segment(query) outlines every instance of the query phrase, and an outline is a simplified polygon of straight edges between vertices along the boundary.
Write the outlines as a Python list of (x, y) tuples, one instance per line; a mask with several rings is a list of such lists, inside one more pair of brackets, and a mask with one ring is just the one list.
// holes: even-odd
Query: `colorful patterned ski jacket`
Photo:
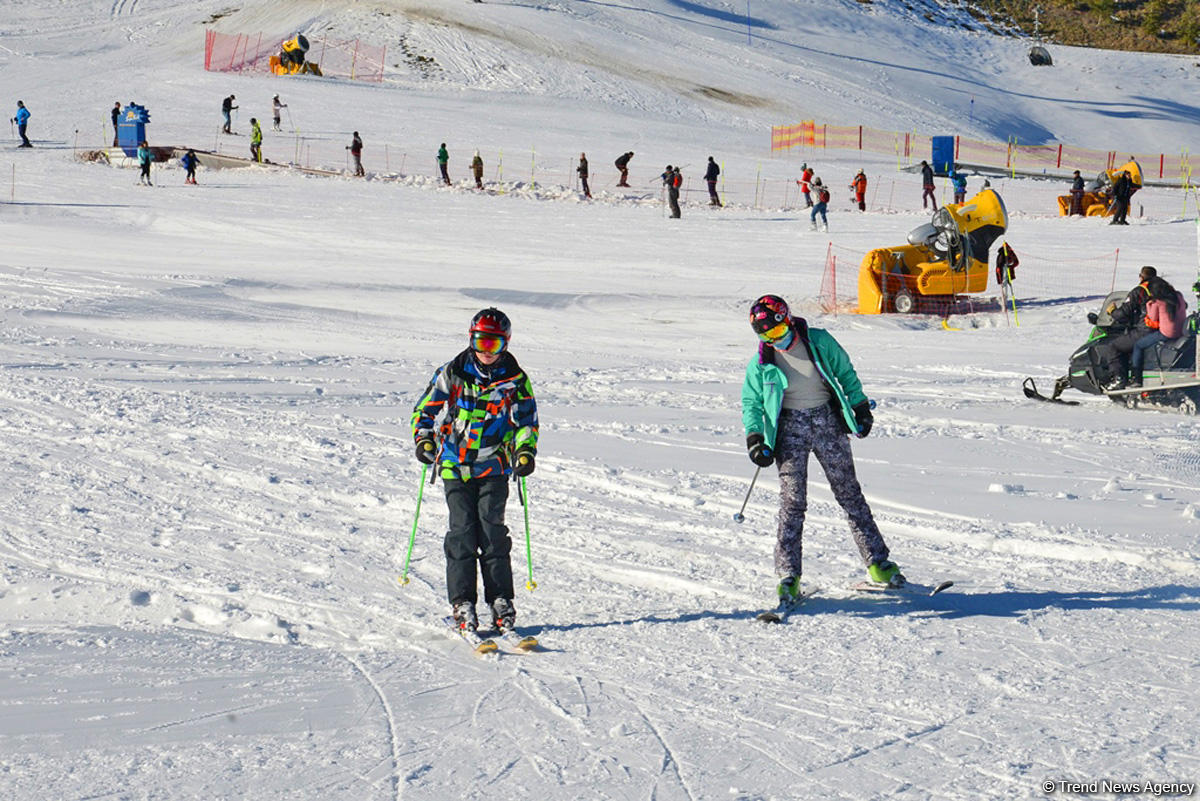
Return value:
[[(436, 371), (429, 385), (414, 408), (412, 419), (414, 442), (425, 436), (436, 435), (440, 445), (437, 459), (443, 479), (468, 479), (511, 474), (511, 455), (522, 446), (537, 452), (538, 424), (536, 403), (530, 382), (511, 353), (506, 352), (490, 367), (481, 365), (469, 348)], [(446, 413), (436, 432), (437, 418), (444, 408)]]
[[(823, 329), (809, 328), (805, 321), (797, 321), (794, 326), (797, 336), (816, 367), (819, 375), (831, 394), (830, 406), (848, 433), (859, 430), (852, 408), (867, 400), (849, 357), (834, 337)], [(767, 343), (760, 343), (758, 354), (748, 363), (742, 392), (743, 420), (746, 433), (763, 433), (767, 446), (774, 448), (787, 380), (783, 370), (775, 364), (775, 348)]]

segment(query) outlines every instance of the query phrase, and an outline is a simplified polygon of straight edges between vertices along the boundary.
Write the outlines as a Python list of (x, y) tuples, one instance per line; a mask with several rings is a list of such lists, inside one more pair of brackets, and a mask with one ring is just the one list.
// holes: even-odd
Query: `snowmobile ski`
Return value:
[(764, 611), (756, 615), (755, 619), (760, 622), (771, 624), (782, 624), (787, 620), (791, 613), (813, 594), (816, 590), (809, 590), (801, 593), (798, 597), (788, 600), (782, 600), (774, 609)]
[(1023, 393), (1027, 398), (1050, 403), (1054, 403), (1064, 405), (1079, 405), (1080, 401), (1068, 400), (1064, 400), (1056, 396), (1046, 396), (1040, 393), (1032, 377), (1027, 377), (1023, 383)]
[(893, 584), (873, 582), (868, 580), (855, 583), (850, 586), (851, 590), (861, 592), (888, 593), (909, 593), (922, 594), (930, 596), (936, 595), (953, 586), (955, 582), (950, 580), (942, 581), (936, 585), (930, 586), (906, 581), (901, 584)]
[(448, 616), (443, 619), (446, 625), (471, 646), (476, 654), (480, 656), (497, 652), (499, 648), (498, 644), (491, 638), (485, 638), (476, 631), (461, 628), (453, 618)]

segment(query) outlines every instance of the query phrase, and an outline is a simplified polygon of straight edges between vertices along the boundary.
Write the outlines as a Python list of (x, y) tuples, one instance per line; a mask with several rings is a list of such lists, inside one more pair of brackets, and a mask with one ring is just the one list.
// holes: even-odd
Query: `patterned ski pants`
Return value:
[(779, 576), (801, 576), (803, 527), (807, 508), (807, 477), (810, 451), (815, 454), (827, 477), (834, 496), (848, 517), (855, 543), (866, 565), (887, 558), (889, 551), (876, 525), (855, 473), (849, 438), (841, 429), (830, 407), (825, 405), (810, 410), (782, 410), (776, 444), (776, 455), (780, 481), (780, 505), (774, 565)]

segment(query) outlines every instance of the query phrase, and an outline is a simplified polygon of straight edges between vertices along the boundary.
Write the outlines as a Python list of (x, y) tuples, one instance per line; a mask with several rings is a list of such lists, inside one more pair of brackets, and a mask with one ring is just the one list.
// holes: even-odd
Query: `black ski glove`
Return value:
[(873, 415), (870, 409), (869, 401), (864, 401), (852, 408), (858, 428), (857, 436), (864, 439), (869, 433), (873, 424)]
[(419, 438), (416, 445), (416, 458), (423, 464), (433, 464), (436, 459), (437, 448), (433, 437), (427, 435)]
[(769, 467), (775, 460), (773, 449), (766, 445), (764, 436), (760, 433), (753, 433), (747, 436), (747, 445), (749, 453), (749, 457), (753, 463), (760, 467)]
[(535, 456), (533, 450), (523, 447), (518, 449), (515, 455), (513, 466), (513, 471), (517, 477), (525, 477), (534, 472), (535, 466)]

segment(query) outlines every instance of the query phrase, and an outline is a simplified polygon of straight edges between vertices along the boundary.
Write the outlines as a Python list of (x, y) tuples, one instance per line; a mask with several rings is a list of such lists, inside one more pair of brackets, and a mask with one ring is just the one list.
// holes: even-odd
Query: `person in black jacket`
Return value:
[(118, 145), (118, 126), (120, 115), (121, 106), (118, 100), (111, 111), (112, 126), (114, 130), (113, 145), (114, 147)]
[[(1146, 310), (1150, 297), (1149, 282), (1158, 275), (1155, 267), (1147, 265), (1141, 268), (1139, 275), (1139, 284), (1133, 288), (1119, 306), (1109, 307), (1108, 311), (1112, 319), (1111, 329), (1117, 332), (1124, 331), (1108, 337), (1103, 342), (1106, 351), (1113, 353), (1120, 363), (1116, 380), (1106, 389), (1116, 389), (1126, 385), (1134, 343), (1151, 331), (1146, 321)], [(1089, 315), (1089, 322), (1093, 321), (1093, 315)]]
[(719, 167), (715, 162), (713, 157), (709, 156), (705, 176), (710, 196), (710, 205), (720, 207), (722, 204), (719, 198), (716, 188), (717, 180), (721, 172)]
[(634, 155), (633, 151), (629, 151), (618, 157), (615, 161), (615, 165), (620, 172), (620, 179), (616, 186), (623, 187), (630, 187), (627, 181), (628, 175), (628, 164)]
[(581, 153), (577, 170), (585, 197), (590, 199), (591, 195), (588, 183), (589, 171), (588, 162), (586, 157), (586, 153)]
[(1070, 191), (1071, 197), (1071, 215), (1084, 215), (1083, 202), (1083, 197), (1085, 190), (1085, 183), (1078, 169), (1073, 172), (1073, 183)]
[(1113, 219), (1109, 225), (1128, 225), (1126, 218), (1129, 208), (1132, 191), (1132, 181), (1127, 170), (1123, 171), (1117, 180), (1113, 188), (1114, 206)]
[(921, 163), (921, 169), (923, 190), (922, 201), (924, 210), (928, 206), (936, 211), (938, 207), (935, 194), (934, 170), (924, 159)]

